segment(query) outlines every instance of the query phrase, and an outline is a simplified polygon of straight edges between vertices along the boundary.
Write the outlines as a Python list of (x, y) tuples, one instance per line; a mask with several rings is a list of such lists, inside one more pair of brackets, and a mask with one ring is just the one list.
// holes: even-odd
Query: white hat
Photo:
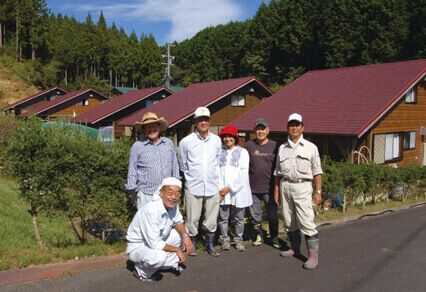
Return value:
[(208, 108), (204, 107), (199, 107), (195, 110), (194, 114), (194, 118), (196, 119), (200, 117), (210, 117), (210, 112)]
[(294, 113), (290, 115), (288, 119), (288, 122), (293, 121), (299, 121), (297, 122), (303, 123), (302, 117), (301, 115), (297, 113)]
[(173, 177), (169, 177), (163, 179), (161, 184), (154, 193), (153, 198), (153, 200), (157, 200), (160, 199), (160, 196), (159, 196), (161, 188), (164, 186), (170, 185), (174, 185), (180, 187), (178, 188), (182, 188), (182, 182), (178, 179)]

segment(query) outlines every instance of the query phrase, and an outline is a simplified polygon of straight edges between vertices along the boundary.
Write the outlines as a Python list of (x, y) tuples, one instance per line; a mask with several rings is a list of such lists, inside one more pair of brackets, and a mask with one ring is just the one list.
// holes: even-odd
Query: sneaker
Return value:
[(228, 239), (226, 239), (222, 241), (221, 248), (223, 250), (230, 250), (230, 240)]
[(277, 236), (276, 236), (272, 238), (272, 244), (274, 248), (278, 249), (280, 248), (279, 241)]
[(241, 242), (236, 242), (235, 245), (235, 249), (236, 247), (237, 251), (245, 251), (245, 247), (243, 243)]
[(156, 277), (153, 275), (149, 278), (147, 278), (138, 274), (138, 273), (135, 268), (135, 270), (133, 270), (133, 275), (139, 280), (144, 282), (153, 283), (158, 281)]
[(256, 237), (255, 241), (252, 242), (252, 245), (256, 247), (260, 246), (262, 243), (262, 237), (260, 235), (256, 235)]

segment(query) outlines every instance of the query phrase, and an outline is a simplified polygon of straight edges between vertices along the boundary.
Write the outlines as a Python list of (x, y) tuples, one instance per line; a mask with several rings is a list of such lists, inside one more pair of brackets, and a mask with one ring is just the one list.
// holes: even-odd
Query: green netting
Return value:
[(88, 138), (97, 139), (104, 141), (111, 142), (115, 140), (112, 136), (108, 134), (93, 128), (78, 124), (73, 123), (59, 122), (45, 122), (42, 127), (57, 126), (64, 127), (68, 127), (71, 129), (86, 135)]

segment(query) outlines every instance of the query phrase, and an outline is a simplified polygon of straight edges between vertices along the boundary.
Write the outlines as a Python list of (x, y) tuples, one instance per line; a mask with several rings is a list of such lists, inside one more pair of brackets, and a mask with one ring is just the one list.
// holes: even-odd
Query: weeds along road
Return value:
[[(127, 268), (113, 268), (67, 276), (51, 280), (45, 280), (2, 287), (1, 291), (188, 291), (192, 290), (203, 291), (354, 291), (426, 291), (426, 206), (422, 205), (406, 210), (367, 218), (339, 225), (320, 227), (320, 263), (316, 270), (308, 271), (302, 268), (303, 260), (294, 258), (286, 259), (279, 256), (279, 251), (267, 245), (255, 248), (247, 244), (246, 252), (238, 252), (234, 249), (222, 253), (220, 257), (214, 258), (204, 253), (187, 260), (187, 269), (181, 276), (177, 277), (170, 273), (162, 273), (163, 277), (161, 281), (151, 284), (138, 281)], [(306, 256), (306, 247), (302, 252)]]

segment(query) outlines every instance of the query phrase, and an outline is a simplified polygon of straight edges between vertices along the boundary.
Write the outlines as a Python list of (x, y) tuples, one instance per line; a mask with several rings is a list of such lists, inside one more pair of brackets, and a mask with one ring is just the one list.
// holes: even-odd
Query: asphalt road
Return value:
[[(279, 251), (267, 245), (255, 248), (247, 244), (245, 253), (238, 252), (234, 249), (222, 253), (220, 257), (214, 258), (204, 253), (187, 260), (187, 269), (180, 277), (164, 271), (162, 281), (150, 284), (138, 281), (127, 268), (113, 268), (67, 276), (55, 279), (5, 286), (1, 291), (180, 291), (345, 291), (426, 291), (426, 206), (422, 205), (408, 210), (371, 217), (335, 226), (320, 227), (320, 263), (316, 270), (309, 271), (302, 269), (303, 259), (294, 258), (286, 259), (279, 256)], [(306, 247), (302, 251), (306, 256)]]

